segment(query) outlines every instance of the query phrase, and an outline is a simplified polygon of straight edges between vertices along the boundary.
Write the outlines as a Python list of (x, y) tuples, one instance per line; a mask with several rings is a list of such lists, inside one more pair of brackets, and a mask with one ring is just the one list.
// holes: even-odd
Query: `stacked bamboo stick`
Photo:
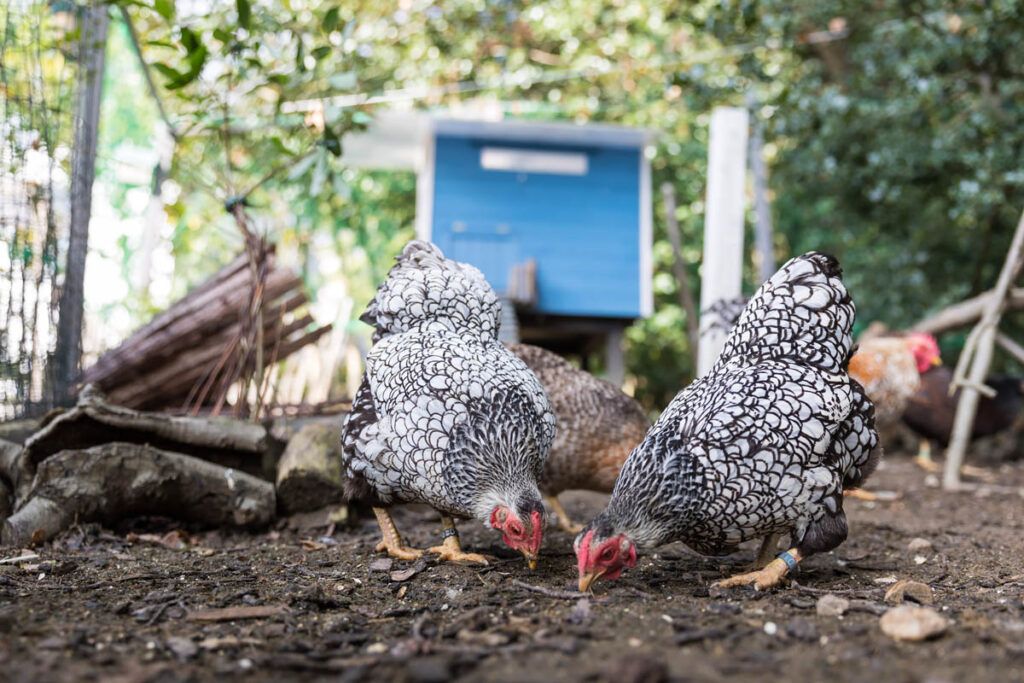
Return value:
[[(139, 409), (180, 408), (222, 404), (229, 387), (253, 369), (254, 354), (244, 352), (257, 340), (262, 340), (263, 362), (273, 363), (316, 341), (330, 330), (331, 325), (315, 328), (313, 318), (299, 311), (309, 301), (301, 290), (302, 280), (288, 269), (277, 267), (272, 248), (268, 248), (258, 284), (259, 292), (255, 292), (250, 257), (244, 253), (141, 328), (83, 372), (82, 382), (95, 384), (106, 393), (112, 403)], [(253, 301), (262, 303), (261, 315), (253, 315)], [(251, 326), (259, 319), (262, 334), (254, 334)]]

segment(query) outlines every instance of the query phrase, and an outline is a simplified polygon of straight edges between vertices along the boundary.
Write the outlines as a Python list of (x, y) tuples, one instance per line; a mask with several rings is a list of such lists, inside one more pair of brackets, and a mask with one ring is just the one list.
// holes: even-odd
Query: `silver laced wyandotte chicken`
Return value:
[(477, 268), (445, 258), (436, 246), (420, 240), (406, 245), (361, 320), (375, 326), (375, 343), (366, 360), (366, 370), (343, 430), (343, 457), (348, 498), (372, 505), (384, 538), (377, 548), (403, 560), (417, 558), (424, 552), (404, 545), (387, 508), (395, 502), (426, 503), (442, 514), (443, 543), (428, 550), (445, 560), (487, 562), (481, 555), (462, 552), (453, 518), (476, 518), (502, 532), (504, 541), (535, 565), (544, 530), (543, 505), (537, 483), (555, 432), (555, 420), (543, 390), (533, 373), (497, 340), (501, 304)]
[[(678, 540), (704, 554), (726, 554), (747, 539), (764, 538), (758, 560), (761, 569), (719, 582), (725, 586), (752, 584), (759, 589), (775, 586), (806, 556), (836, 548), (848, 536), (842, 491), (859, 486), (874, 468), (880, 455), (872, 405), (859, 384), (847, 375), (855, 310), (835, 257), (813, 252), (790, 260), (758, 290), (745, 309), (712, 370), (678, 394), (625, 463), (607, 506), (575, 539), (581, 592), (599, 577), (614, 578), (636, 562), (637, 552)], [(789, 533), (791, 548), (769, 562), (780, 536)]]
[(540, 482), (540, 490), (547, 498), (558, 519), (560, 528), (575, 534), (583, 527), (574, 523), (556, 497), (565, 490), (579, 489), (610, 493), (623, 464), (631, 451), (644, 437), (650, 422), (639, 403), (612, 384), (577, 368), (553, 352), (528, 344), (509, 344), (508, 348), (532, 370), (545, 390), (556, 418), (557, 430)]

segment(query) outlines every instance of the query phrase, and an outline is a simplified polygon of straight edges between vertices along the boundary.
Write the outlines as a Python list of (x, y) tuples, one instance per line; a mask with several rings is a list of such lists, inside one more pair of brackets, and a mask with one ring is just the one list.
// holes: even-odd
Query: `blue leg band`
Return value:
[(798, 563), (794, 557), (787, 551), (778, 555), (777, 558), (783, 560), (787, 566), (790, 572), (792, 572), (796, 570), (798, 566)]

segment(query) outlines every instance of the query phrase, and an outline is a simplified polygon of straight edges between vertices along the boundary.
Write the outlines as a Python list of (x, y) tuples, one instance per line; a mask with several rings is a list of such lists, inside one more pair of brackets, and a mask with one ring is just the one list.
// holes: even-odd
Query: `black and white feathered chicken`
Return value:
[[(758, 290), (745, 309), (712, 370), (680, 393), (627, 459), (607, 506), (575, 539), (581, 591), (599, 577), (614, 578), (637, 561), (635, 552), (678, 540), (705, 554), (725, 554), (747, 539), (764, 538), (758, 562), (766, 563), (761, 570), (726, 579), (721, 585), (755, 584), (758, 589), (776, 585), (803, 557), (835, 548), (847, 538), (847, 523), (843, 510), (843, 489), (857, 486), (871, 473), (879, 457), (873, 407), (860, 385), (847, 375), (855, 307), (841, 280), (841, 268), (834, 257), (813, 252), (790, 260)], [(780, 535), (791, 535), (791, 549), (769, 562)]]
[(420, 556), (423, 551), (405, 546), (386, 507), (399, 501), (429, 504), (441, 514), (444, 531), (442, 545), (428, 549), (446, 560), (486, 561), (482, 556), (462, 552), (452, 517), (475, 517), (502, 531), (506, 544), (523, 552), (533, 567), (543, 535), (543, 508), (537, 482), (555, 432), (554, 417), (542, 388), (527, 366), (497, 341), (501, 305), (478, 269), (446, 258), (436, 246), (420, 240), (407, 244), (361, 320), (375, 326), (374, 345), (366, 359), (366, 371), (343, 430), (343, 456), (348, 497), (372, 505), (384, 537), (378, 549), (405, 560)]

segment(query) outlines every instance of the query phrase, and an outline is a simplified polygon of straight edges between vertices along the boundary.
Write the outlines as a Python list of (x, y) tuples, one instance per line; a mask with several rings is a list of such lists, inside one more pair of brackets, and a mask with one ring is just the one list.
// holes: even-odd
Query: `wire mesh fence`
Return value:
[(69, 225), (71, 147), (74, 134), (74, 95), (76, 79), (75, 5), (70, 2), (10, 1), (0, 8), (0, 153), (0, 357), (0, 421), (42, 413), (56, 405), (52, 359), (55, 351), (59, 293)]

